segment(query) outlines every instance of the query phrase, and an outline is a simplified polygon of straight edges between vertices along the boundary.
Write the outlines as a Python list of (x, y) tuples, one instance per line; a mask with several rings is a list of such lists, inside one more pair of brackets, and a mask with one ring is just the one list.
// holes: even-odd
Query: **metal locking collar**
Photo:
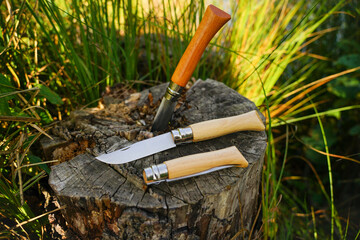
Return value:
[(163, 180), (168, 178), (168, 173), (167, 166), (163, 163), (161, 164), (152, 166), (144, 169), (144, 170), (146, 181), (156, 181)]
[(171, 131), (172, 135), (173, 135), (174, 143), (178, 145), (179, 144), (185, 143), (192, 142), (193, 138), (193, 133), (191, 128), (189, 127), (185, 128), (179, 128)]
[(184, 88), (180, 86), (173, 82), (170, 82), (169, 86), (167, 87), (166, 92), (164, 96), (165, 99), (173, 101), (177, 101), (177, 100), (181, 94)]

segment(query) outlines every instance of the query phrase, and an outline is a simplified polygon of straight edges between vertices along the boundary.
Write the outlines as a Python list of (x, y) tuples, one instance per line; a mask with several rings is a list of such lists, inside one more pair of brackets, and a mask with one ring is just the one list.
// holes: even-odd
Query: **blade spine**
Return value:
[(223, 165), (225, 166), (220, 166), (209, 169), (208, 170), (202, 171), (198, 173), (185, 176), (172, 179), (164, 179), (157, 181), (151, 182), (147, 184), (148, 186), (151, 185), (156, 185), (161, 183), (162, 182), (171, 182), (185, 179), (190, 178), (207, 174), (218, 171), (224, 169), (230, 168), (233, 167), (237, 166), (235, 165)]
[(170, 182), (185, 179), (194, 177), (208, 174), (214, 172), (224, 169), (225, 169), (236, 166), (237, 165), (224, 165), (222, 166), (214, 167), (210, 169), (206, 170), (193, 174), (181, 177), (170, 179), (165, 179), (165, 181)]

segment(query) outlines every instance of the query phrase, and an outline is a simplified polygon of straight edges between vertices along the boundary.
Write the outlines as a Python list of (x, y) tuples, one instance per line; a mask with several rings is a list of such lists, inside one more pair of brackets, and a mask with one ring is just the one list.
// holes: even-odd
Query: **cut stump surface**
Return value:
[[(87, 151), (82, 151), (74, 158), (52, 167), (49, 182), (61, 205), (66, 205), (63, 214), (73, 235), (86, 239), (102, 238), (107, 239), (229, 239), (241, 230), (249, 231), (253, 223), (258, 206), (259, 186), (266, 144), (266, 132), (245, 131), (231, 134), (211, 140), (183, 145), (122, 165), (109, 165), (96, 160), (93, 155), (121, 148), (135, 142), (141, 131), (145, 131), (139, 122), (152, 121), (151, 117), (136, 116), (138, 120), (132, 122), (119, 120), (116, 106), (121, 107), (123, 102), (104, 99), (108, 114), (99, 116), (96, 109), (92, 109), (74, 113), (64, 125), (71, 129), (53, 134), (61, 138), (61, 149), (66, 152), (65, 140), (69, 147), (76, 142), (82, 150), (81, 144), (85, 141)], [(237, 115), (257, 109), (253, 103), (222, 83), (209, 79), (205, 81), (199, 80), (186, 92), (185, 98), (175, 112), (172, 127), (183, 127), (198, 122)], [(182, 156), (221, 149), (235, 145), (249, 162), (248, 168), (230, 168), (204, 175), (168, 183), (165, 182), (145, 188), (142, 178), (142, 170), (149, 166)], [(158, 102), (165, 91), (166, 83), (143, 91), (137, 95), (137, 109), (149, 102), (149, 92), (153, 102)], [(124, 135), (124, 129), (129, 130), (130, 125), (134, 133), (132, 137), (128, 130)], [(54, 154), (57, 153), (54, 144), (50, 144)], [(47, 147), (43, 144), (45, 152)], [(260, 114), (264, 122), (264, 117)]]

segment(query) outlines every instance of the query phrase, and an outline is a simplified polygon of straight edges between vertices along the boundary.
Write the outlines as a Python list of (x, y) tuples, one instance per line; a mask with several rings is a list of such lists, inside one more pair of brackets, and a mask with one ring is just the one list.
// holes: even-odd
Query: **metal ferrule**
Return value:
[(174, 102), (177, 101), (177, 100), (181, 94), (181, 93), (184, 88), (171, 81), (168, 87), (164, 96), (165, 99), (169, 100)]
[(174, 142), (177, 146), (179, 144), (192, 142), (193, 138), (193, 133), (191, 128), (189, 127), (185, 128), (179, 128), (171, 131), (174, 141)]
[(175, 83), (171, 82), (170, 83), (168, 87), (162, 100), (157, 113), (154, 120), (153, 126), (151, 131), (160, 131), (165, 130), (168, 126), (170, 120), (174, 110), (177, 103), (177, 101), (180, 96), (183, 89), (184, 88), (180, 86)]
[(162, 163), (162, 164), (152, 166), (144, 169), (146, 181), (156, 181), (168, 179), (168, 172), (166, 164)]

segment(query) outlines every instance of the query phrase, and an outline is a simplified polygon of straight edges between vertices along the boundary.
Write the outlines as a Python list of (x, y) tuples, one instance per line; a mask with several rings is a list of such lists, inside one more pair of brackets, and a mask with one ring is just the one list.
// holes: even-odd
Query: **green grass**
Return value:
[[(314, 105), (314, 110), (317, 117), (323, 138), (326, 153), (327, 153), (326, 157), (327, 161), (329, 178), (330, 192), (330, 199), (329, 203), (331, 208), (331, 230), (330, 235), (331, 233), (331, 239), (334, 239), (334, 231), (335, 213), (334, 197), (332, 169), (331, 164), (329, 153), (329, 149), (326, 136), (322, 122), (318, 114), (318, 112), (315, 106)], [(342, 229), (338, 219), (337, 217), (336, 221), (340, 234), (341, 237), (342, 235)]]
[[(184, 1), (179, 5), (169, 0), (156, 1), (118, 0), (107, 2), (103, 0), (73, 1), (6, 1), (0, 2), (1, 15), (0, 56), (0, 99), (1, 141), (0, 204), (12, 207), (0, 209), (0, 217), (11, 219), (9, 225), (2, 225), (0, 236), (27, 237), (30, 231), (42, 239), (42, 228), (47, 224), (42, 214), (37, 218), (24, 199), (27, 191), (35, 186), (40, 187), (40, 180), (50, 172), (47, 166), (30, 150), (41, 135), (46, 135), (47, 125), (66, 116), (74, 109), (84, 106), (95, 106), (106, 87), (119, 83), (139, 90), (169, 80), (200, 21), (206, 7), (205, 1)], [(326, 126), (331, 121), (325, 116), (336, 116), (359, 109), (359, 104), (356, 100), (332, 107), (326, 107), (332, 89), (323, 87), (343, 76), (357, 78), (359, 67), (353, 57), (351, 62), (340, 58), (335, 62), (349, 66), (319, 77), (316, 72), (322, 66), (321, 59), (328, 58), (309, 52), (310, 46), (335, 29), (331, 28), (318, 29), (341, 8), (344, 0), (334, 4), (323, 13), (325, 4), (309, 6), (307, 1), (266, 0), (256, 1), (241, 0), (230, 6), (232, 19), (215, 37), (206, 51), (194, 73), (194, 78), (213, 78), (225, 83), (256, 103), (267, 118), (268, 145), (262, 179), (261, 234), (264, 239), (291, 239), (297, 237), (320, 239), (348, 239), (348, 231), (359, 233), (352, 222), (343, 223), (337, 211), (334, 169), (332, 159), (337, 158), (358, 164), (356, 157), (333, 154)], [(312, 131), (308, 124), (320, 127), (320, 149), (301, 140), (294, 128), (304, 129), (301, 134), (305, 135)], [(319, 164), (316, 159), (308, 159), (307, 150), (320, 153), (325, 157), (327, 172), (323, 173), (324, 165)], [(319, 197), (318, 203), (304, 193), (306, 185), (311, 185), (310, 194)], [(310, 170), (311, 174), (298, 173), (302, 163)], [(296, 148), (305, 148), (303, 156), (293, 155)]]
[(294, 2), (284, 1), (279, 1), (275, 3), (271, 1), (262, 1), (255, 3), (251, 1), (239, 1), (238, 5), (235, 9), (235, 19), (236, 23), (232, 29), (231, 44), (232, 49), (235, 49), (240, 55), (233, 54), (229, 56), (230, 61), (230, 65), (233, 69), (228, 84), (255, 102), (256, 105), (261, 105), (264, 101), (265, 96), (262, 93), (262, 87), (259, 83), (258, 74), (261, 77), (267, 94), (271, 91), (286, 68), (287, 65), (299, 57), (302, 46), (312, 35), (316, 28), (327, 19), (329, 15), (339, 8), (342, 2), (332, 8), (326, 15), (309, 20), (309, 15), (313, 13), (316, 6), (304, 12), (305, 1), (298, 1)]

